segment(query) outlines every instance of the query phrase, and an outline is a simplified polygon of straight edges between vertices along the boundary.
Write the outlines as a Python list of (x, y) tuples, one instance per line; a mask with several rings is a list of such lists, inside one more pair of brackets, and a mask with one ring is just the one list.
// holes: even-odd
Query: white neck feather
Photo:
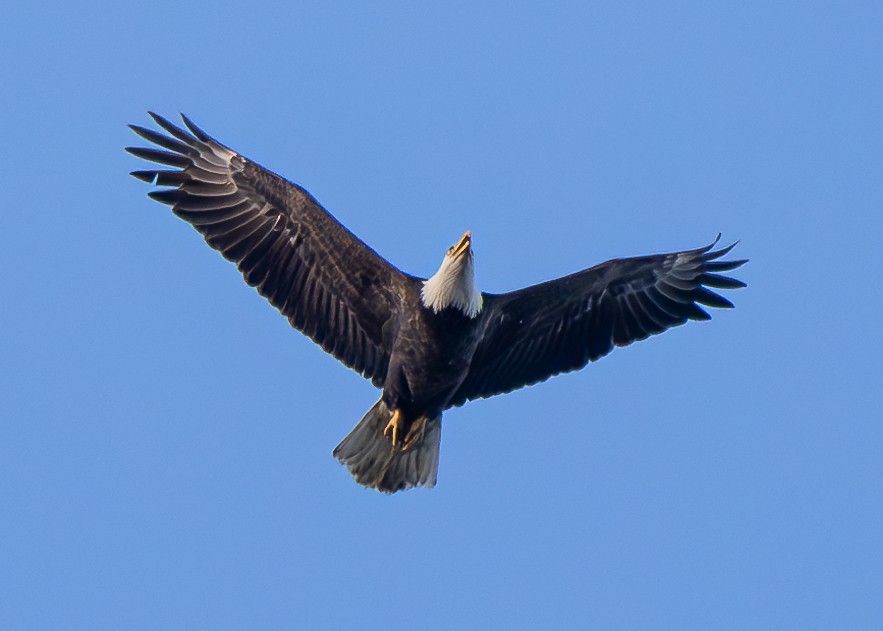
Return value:
[(470, 254), (457, 258), (445, 257), (439, 270), (430, 278), (424, 281), (421, 293), (421, 298), (423, 305), (437, 313), (448, 307), (454, 307), (458, 309), (469, 318), (475, 318), (480, 312), (482, 308), (482, 295), (475, 285), (473, 267), (473, 258)]

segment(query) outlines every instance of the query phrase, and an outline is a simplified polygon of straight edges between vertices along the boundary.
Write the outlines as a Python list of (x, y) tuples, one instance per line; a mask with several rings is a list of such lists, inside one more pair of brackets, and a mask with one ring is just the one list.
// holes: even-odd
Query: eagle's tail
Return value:
[(333, 455), (346, 466), (359, 484), (387, 493), (391, 493), (417, 486), (436, 486), (441, 428), (441, 416), (432, 419), (422, 418), (413, 422), (408, 432), (408, 439), (414, 431), (417, 437), (406, 448), (401, 444), (393, 445), (391, 439), (383, 433), (394, 414), (381, 399), (370, 409), (347, 437), (335, 448)]

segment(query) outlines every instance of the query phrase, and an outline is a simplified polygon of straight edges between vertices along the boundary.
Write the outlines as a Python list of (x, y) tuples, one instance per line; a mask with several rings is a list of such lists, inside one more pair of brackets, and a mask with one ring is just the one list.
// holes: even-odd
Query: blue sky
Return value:
[[(883, 231), (883, 11), (878, 3), (553, 3), (296, 2), (259, 5), (215, 2), (7, 6), (0, 30), (3, 308), (0, 312), (0, 628), (417, 628), (780, 629), (883, 627), (883, 431), (880, 364), (883, 267), (877, 252)], [(147, 124), (147, 108), (171, 117), (183, 110), (222, 142), (308, 188), (339, 219), (401, 268), (424, 276), (434, 271), (444, 250), (466, 229), (473, 230), (479, 284), (487, 291), (507, 291), (613, 258), (704, 245), (719, 232), (752, 262), (738, 273), (750, 286), (730, 295), (738, 307), (616, 352), (584, 371), (450, 412), (445, 419), (438, 487), (388, 497), (357, 487), (330, 452), (376, 399), (377, 391), (298, 334), (186, 225), (146, 196), (147, 187), (126, 175), (143, 164), (121, 150), (136, 140), (125, 124)]]

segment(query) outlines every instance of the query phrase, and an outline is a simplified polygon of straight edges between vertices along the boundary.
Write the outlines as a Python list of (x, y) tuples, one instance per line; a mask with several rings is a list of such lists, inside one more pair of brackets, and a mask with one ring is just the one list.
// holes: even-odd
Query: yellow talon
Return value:
[(401, 422), (401, 414), (400, 410), (396, 410), (384, 430), (384, 435), (387, 436), (392, 432), (392, 442), (393, 446), (396, 446), (398, 442), (399, 427)]
[(425, 436), (426, 428), (426, 418), (422, 418), (412, 425), (412, 426), (404, 440), (403, 451), (408, 451), (408, 449), (414, 445), (422, 442)]

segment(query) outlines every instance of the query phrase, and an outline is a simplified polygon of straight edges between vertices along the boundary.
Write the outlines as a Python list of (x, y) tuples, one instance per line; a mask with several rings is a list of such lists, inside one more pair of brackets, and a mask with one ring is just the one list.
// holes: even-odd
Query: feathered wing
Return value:
[(708, 288), (729, 289), (744, 287), (744, 283), (718, 273), (735, 269), (747, 261), (720, 261), (735, 245), (712, 251), (717, 241), (704, 248), (667, 254), (612, 260), (572, 275), (501, 295), (485, 294), (483, 313), (484, 337), (477, 348), (468, 375), (449, 404), (456, 407), (471, 399), (489, 397), (542, 381), (554, 375), (579, 369), (609, 353), (614, 346), (624, 346), (692, 320), (706, 320), (711, 318), (699, 305), (724, 308), (733, 307), (732, 303)]
[(162, 148), (126, 148), (135, 156), (175, 168), (134, 171), (134, 177), (157, 186), (175, 187), (148, 193), (153, 199), (171, 205), (175, 214), (188, 222), (203, 235), (208, 244), (237, 265), (247, 283), (254, 287), (298, 329), (318, 343), (327, 352), (380, 386), (387, 370), (396, 314), (404, 284), (416, 281), (391, 265), (333, 218), (308, 192), (220, 144), (182, 115), (187, 131), (151, 112), (153, 119), (169, 136), (136, 125), (130, 126), (138, 135)]

